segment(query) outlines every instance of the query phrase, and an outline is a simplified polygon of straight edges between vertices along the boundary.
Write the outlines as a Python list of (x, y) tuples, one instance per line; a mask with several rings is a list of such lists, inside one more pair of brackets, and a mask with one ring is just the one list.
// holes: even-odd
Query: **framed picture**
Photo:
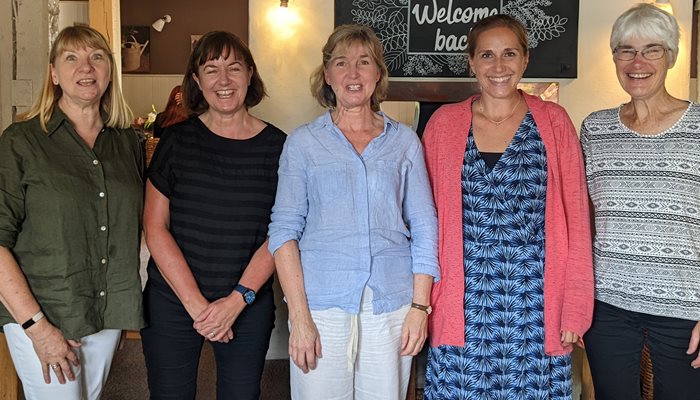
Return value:
[(192, 52), (197, 42), (203, 35), (201, 34), (193, 34), (191, 35), (190, 36), (190, 51)]
[(121, 41), (122, 61), (122, 71), (126, 73), (150, 73), (150, 26), (123, 25), (121, 29), (122, 35)]

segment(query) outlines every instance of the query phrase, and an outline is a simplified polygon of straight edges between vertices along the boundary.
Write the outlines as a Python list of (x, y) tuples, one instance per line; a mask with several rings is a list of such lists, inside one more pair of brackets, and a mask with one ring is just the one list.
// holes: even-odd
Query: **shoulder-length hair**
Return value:
[(388, 87), (388, 70), (384, 60), (384, 53), (382, 44), (372, 29), (366, 26), (353, 24), (339, 25), (329, 37), (322, 50), (322, 63), (312, 74), (310, 78), (311, 93), (321, 106), (332, 109), (336, 107), (336, 97), (330, 85), (326, 82), (324, 73), (327, 68), (335, 49), (347, 49), (352, 43), (359, 43), (365, 47), (379, 69), (380, 73), (380, 78), (371, 97), (371, 109), (379, 112), (381, 102), (386, 98)]
[(51, 67), (64, 52), (71, 49), (90, 48), (104, 51), (109, 62), (110, 72), (110, 81), (107, 88), (100, 101), (101, 109), (107, 113), (108, 117), (106, 125), (113, 128), (128, 128), (131, 124), (133, 115), (124, 98), (121, 88), (121, 80), (116, 68), (113, 54), (104, 36), (92, 27), (81, 25), (65, 27), (57, 36), (51, 48), (49, 55), (49, 63), (40, 96), (29, 111), (19, 116), (19, 120), (27, 120), (39, 115), (40, 124), (43, 130), (47, 131), (46, 125), (52, 115), (56, 105), (63, 93), (60, 85), (54, 84), (51, 75)]
[(247, 45), (237, 36), (232, 33), (223, 31), (211, 31), (202, 36), (197, 42), (189, 58), (182, 85), (183, 103), (190, 113), (200, 114), (206, 111), (209, 107), (193, 76), (199, 77), (199, 67), (203, 65), (208, 61), (227, 57), (232, 53), (237, 60), (242, 60), (253, 72), (244, 102), (247, 108), (257, 105), (266, 95), (264, 84), (258, 72), (251, 52)]
[(158, 114), (156, 121), (160, 126), (161, 128), (165, 128), (189, 118), (187, 112), (182, 101), (182, 96), (181, 85), (176, 85), (171, 91), (164, 111)]

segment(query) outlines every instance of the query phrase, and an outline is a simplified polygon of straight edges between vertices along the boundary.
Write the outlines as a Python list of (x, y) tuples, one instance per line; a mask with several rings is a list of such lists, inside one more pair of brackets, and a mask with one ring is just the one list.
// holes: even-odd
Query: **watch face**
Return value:
[(243, 297), (246, 304), (250, 304), (254, 302), (255, 298), (255, 293), (251, 290), (249, 290), (244, 293), (243, 292)]

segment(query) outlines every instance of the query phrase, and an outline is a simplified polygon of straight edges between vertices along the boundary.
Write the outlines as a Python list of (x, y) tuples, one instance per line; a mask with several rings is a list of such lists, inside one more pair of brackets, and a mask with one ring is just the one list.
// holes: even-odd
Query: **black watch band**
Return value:
[(252, 304), (255, 300), (256, 295), (255, 291), (244, 286), (240, 284), (238, 284), (234, 287), (234, 291), (240, 292), (243, 298), (243, 299), (246, 304)]

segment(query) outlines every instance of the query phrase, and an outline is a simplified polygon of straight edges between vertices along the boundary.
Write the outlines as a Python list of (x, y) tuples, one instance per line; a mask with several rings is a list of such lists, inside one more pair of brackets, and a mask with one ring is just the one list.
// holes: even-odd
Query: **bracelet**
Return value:
[(25, 330), (29, 328), (39, 321), (45, 317), (44, 313), (41, 310), (38, 312), (28, 320), (25, 322), (21, 324), (22, 328)]
[(429, 305), (423, 305), (412, 302), (411, 305), (411, 307), (422, 311), (429, 315), (432, 313), (432, 307)]

